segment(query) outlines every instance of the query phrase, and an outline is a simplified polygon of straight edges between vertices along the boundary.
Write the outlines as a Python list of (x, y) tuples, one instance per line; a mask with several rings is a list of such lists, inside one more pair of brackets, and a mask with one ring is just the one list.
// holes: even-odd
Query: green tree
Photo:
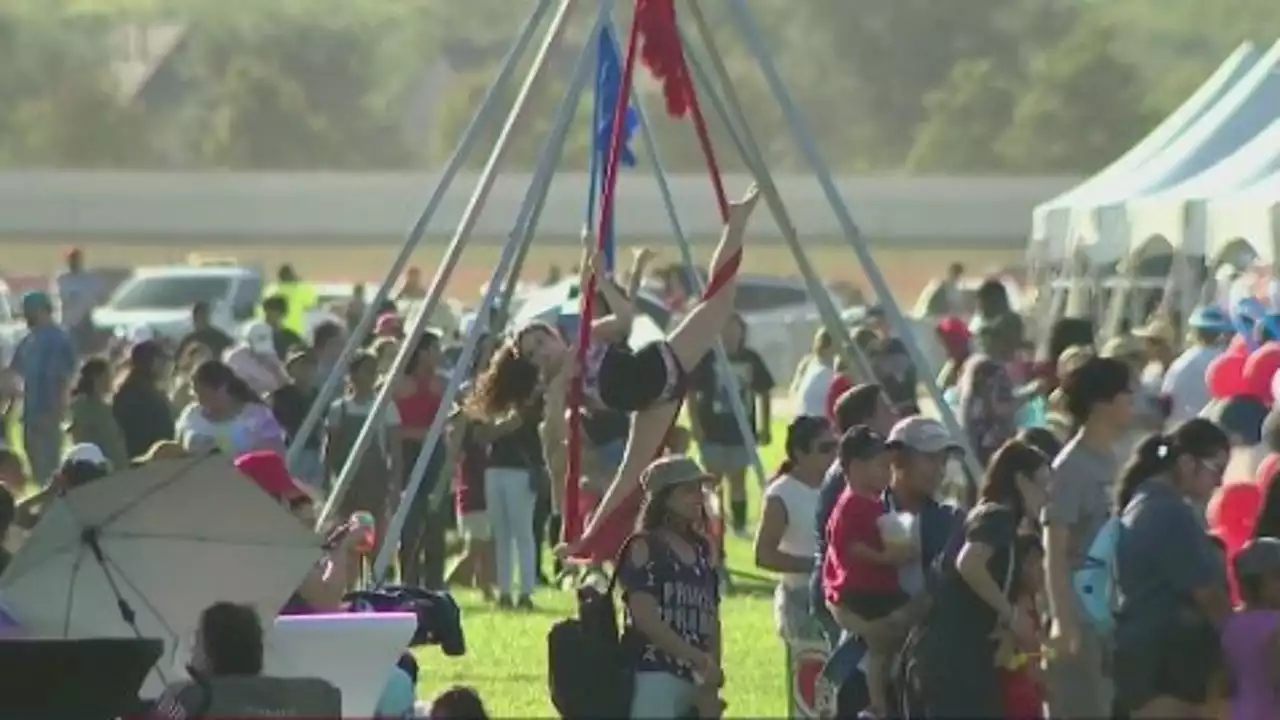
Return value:
[(187, 101), (204, 108), (189, 136), (200, 139), (197, 153), (203, 163), (217, 167), (255, 169), (361, 169), (405, 166), (411, 162), (400, 127), (401, 111), (389, 98), (396, 94), (379, 85), (380, 45), (377, 23), (350, 24), (329, 18), (291, 15), (274, 18), (259, 17), (261, 23), (203, 23), (190, 26), (192, 54), (183, 60), (187, 85), (199, 90)]
[(1088, 173), (1098, 170), (1138, 141), (1151, 125), (1152, 118), (1135, 91), (1141, 84), (1136, 69), (1114, 52), (1115, 34), (1111, 27), (1095, 21), (1082, 21), (1061, 43), (1041, 54), (1032, 65), (1026, 90), (1017, 103), (1010, 126), (996, 147), (1011, 169), (1029, 172)]
[(1073, 12), (1053, 0), (967, 0), (963, 2), (928, 0), (808, 0), (795, 4), (794, 12), (809, 30), (802, 44), (808, 49), (807, 104), (812, 116), (820, 113), (843, 120), (847, 142), (856, 148), (861, 166), (869, 168), (899, 168), (913, 146), (915, 132), (930, 116), (924, 100), (949, 80), (956, 65), (966, 60), (989, 60), (1003, 73), (1016, 74), (1028, 50), (1052, 40), (1060, 28), (1059, 16)]
[(84, 23), (58, 23), (34, 13), (0, 13), (0, 98), (0, 164), (19, 167), (99, 167), (147, 165), (152, 159), (146, 116), (121, 101), (118, 83), (111, 70), (109, 40), (96, 26)]
[(993, 150), (1012, 118), (1017, 89), (1016, 81), (1001, 72), (992, 60), (965, 60), (956, 65), (946, 82), (926, 97), (927, 118), (918, 131), (906, 164), (912, 172), (954, 173), (986, 173), (1000, 170), (1000, 159)]

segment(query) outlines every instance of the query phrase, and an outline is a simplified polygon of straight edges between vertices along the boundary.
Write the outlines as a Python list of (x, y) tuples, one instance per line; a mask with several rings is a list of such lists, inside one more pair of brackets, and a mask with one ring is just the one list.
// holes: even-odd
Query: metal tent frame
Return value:
[[(406, 338), (422, 336), (466, 247), (532, 91), (547, 68), (550, 51), (562, 38), (570, 13), (583, 0), (538, 0), (445, 168), (437, 185), (319, 392), (288, 453), (289, 461), (296, 460), (304, 438), (315, 432), (363, 338), (373, 326), (375, 309), (386, 299), (422, 239), (449, 188), (478, 140), (480, 130), (496, 114), (500, 99), (548, 13), (557, 5), (461, 218), (423, 300), (408, 324)], [(691, 21), (682, 34), (690, 67), (700, 94), (729, 131), (731, 141), (754, 176), (792, 254), (825, 325), (852, 368), (871, 378), (869, 363), (855, 347), (803, 247), (757, 143), (698, 0), (689, 0), (679, 5)], [(573, 120), (594, 65), (596, 41), (602, 29), (612, 28), (616, 0), (597, 0), (593, 30), (582, 43), (569, 83), (525, 197), (480, 305), (482, 319), (486, 308), (506, 308), (536, 233), (537, 223)], [(876, 295), (916, 367), (930, 367), (817, 148), (766, 47), (745, 0), (726, 0), (730, 18), (768, 85)], [(318, 527), (331, 521), (378, 429), (392, 392), (390, 382), (381, 388), (320, 515)], [(399, 539), (434, 452), (440, 446), (448, 421), (447, 411), (437, 414), (407, 476), (405, 489), (385, 537)], [(637, 95), (632, 94), (650, 167), (657, 183), (684, 266), (694, 280), (692, 253), (675, 211), (660, 155)], [(477, 319), (467, 336), (442, 398), (442, 409), (454, 406), (487, 323)], [(924, 383), (945, 426), (967, 448), (966, 437), (938, 388), (926, 377)], [(721, 372), (741, 431), (749, 431), (732, 372)], [(374, 582), (384, 582), (396, 542), (386, 542), (374, 562)], [(417, 346), (407, 341), (399, 348), (390, 372), (400, 376)], [(971, 484), (981, 472), (971, 451), (964, 456)], [(439, 503), (447, 481), (439, 478), (431, 503)], [(754, 469), (762, 483), (767, 475), (757, 455)], [(718, 343), (714, 355), (722, 369), (727, 358)], [(695, 36), (702, 56), (693, 53)]]

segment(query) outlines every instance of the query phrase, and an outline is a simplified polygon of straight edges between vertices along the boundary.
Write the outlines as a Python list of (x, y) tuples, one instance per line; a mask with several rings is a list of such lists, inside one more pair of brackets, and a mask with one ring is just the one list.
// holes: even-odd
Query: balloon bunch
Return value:
[[(1225, 352), (1211, 362), (1206, 371), (1206, 385), (1212, 398), (1219, 400), (1242, 396), (1255, 398), (1269, 407), (1274, 404), (1280, 387), (1277, 383), (1277, 376), (1280, 371), (1280, 341), (1272, 340), (1258, 345), (1254, 338), (1254, 332), (1259, 323), (1267, 323), (1278, 316), (1268, 315), (1252, 307), (1252, 303), (1242, 302), (1232, 317), (1232, 324), (1237, 330), (1237, 334)], [(1272, 336), (1280, 336), (1272, 330)]]

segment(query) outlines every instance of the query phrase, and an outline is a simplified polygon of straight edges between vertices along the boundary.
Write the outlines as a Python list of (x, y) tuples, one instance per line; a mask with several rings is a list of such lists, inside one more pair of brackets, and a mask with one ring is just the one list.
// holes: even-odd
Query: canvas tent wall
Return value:
[(1266, 265), (1274, 265), (1277, 257), (1277, 245), (1280, 241), (1280, 171), (1242, 189), (1209, 199), (1205, 205), (1207, 243), (1212, 247), (1220, 248), (1219, 256), (1245, 242), (1251, 250), (1257, 253), (1257, 261)]
[(1140, 142), (1105, 168), (1070, 190), (1036, 207), (1032, 217), (1031, 250), (1033, 257), (1062, 261), (1067, 257), (1071, 223), (1071, 208), (1097, 195), (1109, 195), (1111, 186), (1123, 184), (1124, 180), (1163, 152), (1196, 123), (1252, 69), (1261, 56), (1261, 52), (1251, 43), (1245, 43), (1235, 50), (1178, 109), (1168, 116)]
[(1161, 193), (1207, 170), (1241, 148), (1274, 121), (1280, 102), (1280, 42), (1277, 42), (1231, 89), (1190, 128), (1177, 138), (1166, 150), (1125, 179), (1123, 185), (1113, 185), (1106, 194), (1098, 194), (1072, 208), (1071, 225), (1076, 228), (1083, 250), (1095, 262), (1111, 262), (1127, 256), (1133, 251), (1125, 206), (1126, 201), (1135, 196)]
[(1280, 117), (1263, 131), (1231, 155), (1207, 170), (1161, 193), (1134, 198), (1126, 203), (1131, 247), (1138, 252), (1149, 242), (1161, 237), (1173, 248), (1188, 256), (1207, 257), (1212, 265), (1225, 249), (1223, 244), (1208, 242), (1206, 219), (1207, 202), (1211, 198), (1229, 195), (1280, 172)]

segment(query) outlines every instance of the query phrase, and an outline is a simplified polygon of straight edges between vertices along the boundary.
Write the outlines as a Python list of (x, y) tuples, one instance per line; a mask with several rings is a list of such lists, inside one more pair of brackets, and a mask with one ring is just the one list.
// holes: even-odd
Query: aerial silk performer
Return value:
[[(611, 524), (635, 519), (615, 512), (637, 493), (644, 468), (656, 457), (673, 423), (687, 389), (687, 375), (714, 345), (733, 309), (746, 225), (760, 195), (754, 185), (740, 201), (731, 205), (726, 198), (704, 120), (701, 115), (676, 28), (674, 0), (638, 0), (623, 73), (602, 194), (600, 226), (590, 258), (585, 264), (578, 342), (570, 343), (550, 325), (534, 324), (518, 330), (499, 350), (486, 373), (478, 380), (474, 398), (477, 408), (489, 418), (502, 419), (543, 389), (549, 394), (567, 385), (570, 416), (564, 496), (564, 543), (559, 555), (596, 561), (613, 559), (600, 544)], [(627, 103), (641, 43), (646, 64), (663, 84), (668, 112), (678, 118), (690, 113), (703, 148), (725, 228), (711, 262), (710, 280), (704, 295), (666, 338), (634, 351), (628, 344), (634, 304), (607, 277), (603, 241), (612, 222)], [(579, 418), (583, 405), (629, 413), (631, 426), (619, 469), (586, 528), (579, 533), (583, 519), (576, 511), (581, 473), (581, 431)], [(597, 290), (609, 309), (609, 315), (594, 317)]]

